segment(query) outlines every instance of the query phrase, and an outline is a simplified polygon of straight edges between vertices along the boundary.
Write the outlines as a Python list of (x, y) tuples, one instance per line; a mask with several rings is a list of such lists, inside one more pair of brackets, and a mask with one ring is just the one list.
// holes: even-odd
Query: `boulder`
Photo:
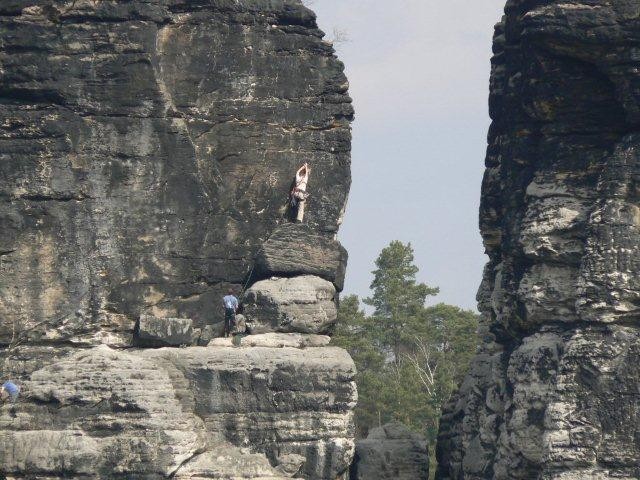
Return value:
[(257, 347), (280, 348), (286, 347), (293, 348), (302, 348), (325, 347), (329, 345), (331, 337), (324, 335), (289, 333), (267, 333), (265, 334), (259, 334), (244, 336), (241, 335), (233, 338), (214, 338), (208, 344), (209, 347), (228, 347), (232, 346), (243, 347)]
[(197, 345), (202, 346), (207, 346), (211, 340), (222, 335), (223, 333), (223, 328), (217, 328), (217, 326), (208, 325), (204, 327), (203, 326), (200, 336), (198, 340)]
[(343, 289), (345, 272), (348, 256), (347, 252), (335, 238), (333, 234), (322, 234), (312, 229), (306, 224), (291, 224), (280, 225), (262, 246), (256, 258), (255, 273), (258, 278), (264, 278), (275, 276), (315, 275), (333, 282), (339, 292)]
[(217, 337), (219, 338), (214, 338), (208, 342), (207, 346), (210, 347), (233, 347), (235, 346), (233, 342), (235, 340), (231, 337)]
[(272, 332), (321, 334), (330, 332), (337, 319), (337, 311), (335, 298), (336, 290), (332, 283), (317, 276), (306, 275), (290, 278), (273, 278), (257, 282), (245, 293), (243, 304), (248, 329), (252, 334)]
[(247, 333), (246, 332), (247, 328), (245, 315), (240, 314), (236, 314), (235, 319), (234, 333), (241, 334)]
[(139, 321), (136, 327), (135, 342), (138, 346), (155, 347), (191, 345), (194, 341), (193, 323), (191, 319), (175, 318), (162, 318), (145, 315), (140, 317)]
[(351, 480), (429, 480), (429, 455), (427, 443), (425, 438), (411, 431), (403, 425), (398, 423), (390, 423), (379, 428), (373, 429), (366, 439), (357, 441), (354, 461), (351, 467)]

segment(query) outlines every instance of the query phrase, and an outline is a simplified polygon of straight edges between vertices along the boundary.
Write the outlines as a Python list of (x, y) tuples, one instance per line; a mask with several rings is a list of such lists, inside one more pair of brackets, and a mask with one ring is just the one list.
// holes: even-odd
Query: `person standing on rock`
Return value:
[(5, 401), (9, 400), (12, 402), (16, 402), (20, 389), (16, 384), (10, 381), (6, 381), (0, 388), (0, 400)]
[(239, 304), (238, 300), (234, 295), (233, 289), (229, 289), (227, 295), (223, 297), (223, 304), (225, 311), (224, 336), (225, 338), (230, 336), (235, 325), (235, 317)]

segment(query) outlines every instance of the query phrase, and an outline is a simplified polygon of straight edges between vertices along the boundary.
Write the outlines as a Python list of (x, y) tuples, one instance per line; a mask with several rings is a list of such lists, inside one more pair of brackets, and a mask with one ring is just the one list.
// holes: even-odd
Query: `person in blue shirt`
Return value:
[(223, 304), (225, 311), (224, 336), (225, 338), (230, 336), (235, 325), (235, 317), (239, 304), (238, 299), (234, 295), (233, 289), (229, 289), (227, 295), (223, 297)]
[(10, 381), (6, 381), (0, 388), (0, 399), (5, 402), (8, 398), (12, 402), (16, 402), (20, 389), (16, 384)]

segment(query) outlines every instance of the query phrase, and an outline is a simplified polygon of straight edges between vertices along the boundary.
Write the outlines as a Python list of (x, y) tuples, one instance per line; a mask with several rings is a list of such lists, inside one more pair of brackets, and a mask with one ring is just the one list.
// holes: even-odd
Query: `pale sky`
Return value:
[(320, 26), (331, 39), (335, 28), (347, 32), (350, 42), (335, 45), (340, 59), (344, 61), (356, 112), (356, 120), (353, 125), (352, 188), (346, 215), (339, 237), (350, 255), (344, 294), (368, 295), (375, 259), (382, 248), (395, 239), (412, 243), (420, 272), (419, 280), (441, 288), (441, 293), (432, 303), (440, 301), (475, 309), (475, 297), (486, 261), (478, 228), (478, 209), (489, 118), (487, 103), (493, 26), (500, 18), (506, 0), (314, 0), (312, 7), (316, 12)]

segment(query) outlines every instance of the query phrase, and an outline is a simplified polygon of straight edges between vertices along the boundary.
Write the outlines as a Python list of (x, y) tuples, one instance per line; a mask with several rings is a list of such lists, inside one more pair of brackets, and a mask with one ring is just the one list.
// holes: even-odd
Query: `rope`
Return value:
[(253, 275), (253, 273), (255, 269), (255, 261), (249, 273), (246, 281), (241, 291), (240, 295), (241, 295), (245, 292), (250, 281)]

